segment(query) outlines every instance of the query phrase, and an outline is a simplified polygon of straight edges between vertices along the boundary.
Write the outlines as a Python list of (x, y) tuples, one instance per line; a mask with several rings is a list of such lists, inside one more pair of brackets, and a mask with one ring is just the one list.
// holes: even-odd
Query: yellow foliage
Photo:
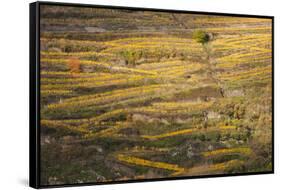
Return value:
[(60, 128), (81, 133), (88, 133), (88, 130), (86, 130), (80, 127), (75, 127), (64, 123), (59, 121), (53, 120), (55, 121), (51, 120), (41, 120), (40, 122), (41, 126), (46, 126), (51, 128), (55, 128), (59, 129)]
[(272, 73), (272, 69), (271, 65), (264, 67), (260, 67), (253, 69), (252, 69), (249, 71), (240, 71), (235, 73), (227, 74), (222, 74), (219, 76), (221, 79), (234, 81), (234, 80), (238, 80), (246, 78), (246, 79), (248, 78), (255, 77), (261, 75), (270, 75), (268, 74)]
[(168, 133), (166, 133), (158, 135), (148, 136), (150, 135), (144, 135), (141, 137), (146, 138), (152, 140), (154, 140), (167, 137), (175, 136), (185, 134), (189, 134), (198, 130), (194, 129), (186, 129), (184, 130), (176, 131)]
[(174, 164), (170, 164), (162, 162), (159, 162), (151, 161), (139, 158), (131, 156), (127, 156), (122, 154), (117, 155), (117, 157), (119, 161), (125, 162), (131, 164), (139, 165), (141, 166), (152, 167), (162, 169), (164, 169), (177, 172), (184, 172), (185, 170), (184, 168), (177, 166), (179, 165)]
[(165, 87), (167, 87), (170, 85), (147, 85), (149, 86), (144, 86), (125, 89), (117, 90), (109, 91), (111, 92), (100, 93), (92, 95), (86, 95), (73, 98), (65, 99), (62, 103), (58, 103), (50, 104), (46, 107), (49, 109), (59, 109), (78, 106), (81, 107), (81, 106), (96, 105), (105, 103), (113, 101), (121, 100), (133, 97), (138, 97), (150, 94), (153, 94), (160, 91), (161, 90), (165, 90)]
[(71, 94), (73, 92), (70, 90), (41, 90), (40, 93), (42, 96), (62, 96)]
[(154, 140), (160, 139), (162, 138), (175, 136), (180, 135), (190, 134), (192, 133), (201, 132), (199, 131), (203, 132), (203, 131), (207, 133), (208, 132), (214, 131), (227, 130), (234, 130), (237, 128), (234, 126), (224, 126), (220, 127), (213, 127), (206, 129), (199, 129), (195, 128), (179, 130), (180, 131), (175, 131), (167, 133), (165, 133), (157, 135), (143, 135), (142, 137), (147, 139)]
[(220, 155), (229, 154), (237, 154), (250, 155), (252, 154), (252, 150), (250, 148), (244, 147), (240, 147), (236, 148), (227, 148), (219, 149), (211, 151), (201, 153), (204, 155), (202, 156), (208, 157)]

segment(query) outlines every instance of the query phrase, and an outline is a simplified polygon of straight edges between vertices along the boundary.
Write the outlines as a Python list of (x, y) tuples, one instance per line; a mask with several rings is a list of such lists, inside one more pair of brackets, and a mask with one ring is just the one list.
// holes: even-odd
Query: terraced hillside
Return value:
[[(115, 181), (201, 175), (242, 173), (268, 171), (272, 170), (271, 145), (272, 135), (272, 48), (271, 23), (270, 19), (171, 13), (94, 8), (81, 8), (54, 6), (41, 6), (41, 49), (40, 54), (41, 78), (41, 183), (44, 185)], [(209, 36), (209, 42), (202, 44), (192, 37), (194, 32), (200, 30)]]

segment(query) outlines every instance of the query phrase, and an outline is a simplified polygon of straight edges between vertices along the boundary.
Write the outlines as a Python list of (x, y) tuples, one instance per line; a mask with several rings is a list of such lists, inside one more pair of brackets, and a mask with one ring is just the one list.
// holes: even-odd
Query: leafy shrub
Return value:
[(141, 58), (142, 54), (142, 52), (140, 51), (134, 51), (127, 50), (120, 52), (121, 56), (125, 59), (127, 65), (133, 65), (133, 66), (137, 64), (137, 62), (136, 64), (137, 60)]
[(206, 32), (205, 32), (201, 30), (197, 30), (194, 32), (193, 33), (192, 37), (195, 41), (196, 39), (196, 42), (203, 44), (207, 43), (208, 41), (209, 43), (210, 37)]
[(75, 73), (81, 72), (80, 71), (80, 62), (78, 58), (73, 58), (69, 59), (68, 65), (70, 70), (70, 72)]

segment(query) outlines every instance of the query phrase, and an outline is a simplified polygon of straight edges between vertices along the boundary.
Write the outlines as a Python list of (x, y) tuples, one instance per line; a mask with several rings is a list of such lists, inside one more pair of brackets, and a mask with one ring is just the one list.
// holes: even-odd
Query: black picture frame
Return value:
[[(29, 109), (30, 107), (29, 116), (30, 125), (29, 128), (29, 183), (30, 187), (37, 188), (71, 187), (74, 186), (100, 185), (113, 184), (159, 181), (202, 178), (224, 177), (266, 174), (274, 174), (274, 16), (253, 15), (243, 14), (235, 14), (225, 13), (209, 12), (178, 10), (147, 8), (142, 8), (101, 5), (82, 4), (72, 3), (44, 2), (36, 1), (38, 2), (30, 3), (30, 14), (29, 22), (30, 32), (29, 36), (30, 42), (30, 86)], [(151, 179), (129, 180), (120, 181), (100, 182), (71, 184), (55, 185), (41, 185), (40, 182), (40, 5), (51, 5), (61, 6), (82, 7), (99, 8), (114, 9), (119, 9), (135, 11), (152, 11), (159, 12), (182, 13), (188, 13), (204, 15), (229, 16), (234, 17), (259, 18), (270, 19), (272, 23), (272, 171), (241, 173), (229, 174), (207, 175), (180, 177), (172, 177)]]

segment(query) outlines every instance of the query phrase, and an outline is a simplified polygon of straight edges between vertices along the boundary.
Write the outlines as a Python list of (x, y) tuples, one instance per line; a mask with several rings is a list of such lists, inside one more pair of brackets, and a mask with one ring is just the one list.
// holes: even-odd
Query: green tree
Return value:
[(196, 40), (196, 42), (203, 44), (207, 44), (205, 43), (209, 42), (210, 38), (210, 36), (205, 32), (201, 30), (197, 30), (193, 32), (192, 38), (195, 40)]

